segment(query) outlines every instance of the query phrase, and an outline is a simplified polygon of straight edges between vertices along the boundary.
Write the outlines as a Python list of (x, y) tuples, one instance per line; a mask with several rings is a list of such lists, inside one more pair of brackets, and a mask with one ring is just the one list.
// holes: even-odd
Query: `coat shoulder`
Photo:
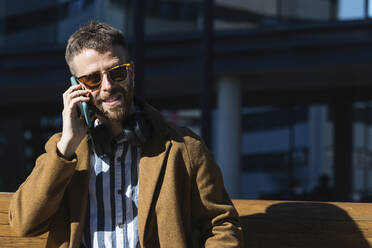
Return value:
[(170, 140), (178, 145), (187, 155), (192, 167), (198, 167), (203, 164), (212, 159), (214, 160), (213, 156), (200, 136), (187, 127), (177, 125), (172, 123), (168, 123), (169, 135)]

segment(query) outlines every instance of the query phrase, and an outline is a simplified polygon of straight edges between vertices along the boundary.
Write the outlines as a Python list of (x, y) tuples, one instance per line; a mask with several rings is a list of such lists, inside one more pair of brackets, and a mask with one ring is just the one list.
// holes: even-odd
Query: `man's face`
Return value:
[(108, 121), (121, 121), (128, 116), (133, 100), (133, 88), (134, 68), (132, 67), (129, 69), (127, 78), (125, 80), (118, 82), (113, 81), (108, 74), (107, 70), (117, 65), (128, 63), (126, 51), (121, 46), (114, 46), (112, 49), (104, 53), (100, 53), (92, 49), (86, 49), (72, 59), (72, 66), (75, 76), (78, 77), (90, 74), (96, 72), (101, 72), (102, 77), (100, 87), (90, 90), (92, 95), (92, 104), (100, 118), (103, 118)]

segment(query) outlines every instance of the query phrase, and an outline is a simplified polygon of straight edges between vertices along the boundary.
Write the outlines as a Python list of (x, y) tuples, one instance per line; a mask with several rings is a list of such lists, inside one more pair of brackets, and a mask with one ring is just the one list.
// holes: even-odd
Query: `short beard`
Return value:
[(121, 93), (124, 100), (124, 104), (122, 103), (114, 108), (109, 112), (104, 110), (102, 106), (102, 99), (98, 98), (99, 99), (93, 99), (91, 104), (94, 110), (98, 117), (101, 117), (109, 121), (122, 121), (126, 118), (131, 114), (131, 109), (133, 101), (133, 84), (132, 82), (128, 82), (128, 86), (129, 87), (125, 88), (118, 84), (117, 83), (110, 93), (110, 95), (112, 95), (116, 93)]

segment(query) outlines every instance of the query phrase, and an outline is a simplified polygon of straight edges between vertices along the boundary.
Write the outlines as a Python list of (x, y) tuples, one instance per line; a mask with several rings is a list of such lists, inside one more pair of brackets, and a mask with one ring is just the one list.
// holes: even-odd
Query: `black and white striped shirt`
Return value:
[(105, 247), (123, 247), (128, 248), (139, 247), (137, 217), (138, 195), (138, 169), (140, 148), (130, 145), (123, 137), (122, 139), (116, 140), (114, 147), (114, 155), (106, 161), (93, 152), (90, 159), (91, 169), (91, 173), (89, 185), (89, 196), (87, 214), (87, 221), (85, 227), (83, 243), (87, 247), (98, 248)]

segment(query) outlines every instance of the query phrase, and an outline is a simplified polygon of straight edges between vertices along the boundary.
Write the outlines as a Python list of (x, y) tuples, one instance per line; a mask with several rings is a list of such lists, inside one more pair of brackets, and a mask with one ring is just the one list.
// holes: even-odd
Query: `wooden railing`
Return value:
[(13, 231), (9, 225), (8, 218), (8, 210), (9, 204), (12, 194), (13, 193), (0, 193), (0, 247), (3, 248), (13, 247), (16, 248), (29, 248), (44, 247), (45, 245), (47, 235), (45, 234), (41, 236), (35, 237), (18, 237)]
[[(240, 215), (244, 233), (245, 247), (254, 248), (323, 248), (330, 248), (334, 247), (347, 248), (372, 248), (372, 204), (364, 203), (306, 202), (282, 201), (246, 200), (232, 200)], [(0, 193), (0, 248), (17, 247), (25, 247), (29, 248), (38, 247), (44, 247), (47, 234), (36, 237), (17, 237), (8, 224), (8, 207), (12, 193)]]

